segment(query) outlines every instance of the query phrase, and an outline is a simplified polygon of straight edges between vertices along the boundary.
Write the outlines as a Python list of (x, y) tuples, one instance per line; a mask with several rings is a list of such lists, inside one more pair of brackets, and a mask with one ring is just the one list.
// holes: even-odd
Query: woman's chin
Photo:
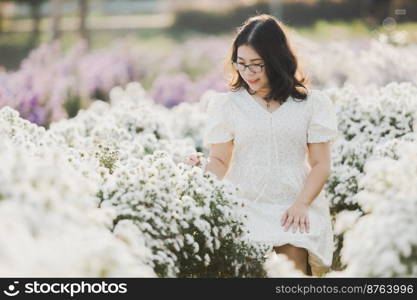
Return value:
[(247, 83), (252, 90), (256, 90), (257, 91), (262, 90), (269, 87), (267, 86), (269, 85), (264, 84), (262, 81), (258, 80), (257, 82), (253, 83), (247, 82)]

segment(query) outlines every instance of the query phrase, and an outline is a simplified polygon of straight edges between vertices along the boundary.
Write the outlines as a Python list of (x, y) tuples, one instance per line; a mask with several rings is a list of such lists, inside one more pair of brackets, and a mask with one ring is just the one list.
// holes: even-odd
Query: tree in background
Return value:
[[(78, 0), (78, 6), (79, 24), (78, 28), (79, 34), (82, 39), (86, 40), (88, 47), (90, 44), (90, 39), (89, 32), (87, 24), (87, 19), (89, 11), (88, 0)], [(52, 25), (51, 30), (51, 40), (59, 39), (61, 35), (60, 28), (60, 24), (62, 12), (62, 8), (63, 0), (50, 0)]]
[[(47, 0), (14, 0), (12, 1), (0, 0), (0, 2), (15, 2), (19, 4), (25, 4), (30, 6), (30, 16), (33, 22), (32, 29), (31, 39), (30, 43), (33, 44), (37, 42), (39, 38), (40, 32), (41, 10), (41, 8), (42, 4)], [(1, 16), (1, 11), (0, 14)]]
[(50, 10), (51, 24), (51, 33), (50, 40), (52, 40), (59, 39), (61, 34), (60, 29), (61, 14), (62, 4), (62, 0), (50, 0), (51, 12)]
[(87, 27), (87, 19), (89, 10), (88, 1), (89, 0), (79, 0), (79, 18), (80, 16), (79, 31), (80, 37), (86, 41), (88, 46), (90, 45), (90, 38), (89, 31)]
[[(47, 0), (0, 0), (0, 32), (1, 34), (2, 14), (1, 7), (7, 3), (14, 3), (22, 5), (30, 5), (30, 16), (33, 21), (32, 32), (29, 44), (34, 45), (39, 41), (40, 33), (41, 11), (42, 6)], [(52, 41), (61, 38), (61, 21), (63, 14), (63, 3), (70, 0), (49, 0), (51, 24), (48, 40)], [(87, 19), (89, 12), (88, 0), (78, 0), (78, 11), (79, 21), (78, 30), (80, 38), (85, 39), (89, 46), (90, 38), (87, 23)]]
[(1, 3), (5, 1), (0, 1), (0, 33), (4, 32), (3, 31), (3, 20), (4, 8), (6, 4), (5, 3)]
[(361, 14), (364, 20), (368, 25), (372, 25), (376, 26), (381, 24), (384, 19), (389, 16), (392, 0), (366, 0), (362, 2)]

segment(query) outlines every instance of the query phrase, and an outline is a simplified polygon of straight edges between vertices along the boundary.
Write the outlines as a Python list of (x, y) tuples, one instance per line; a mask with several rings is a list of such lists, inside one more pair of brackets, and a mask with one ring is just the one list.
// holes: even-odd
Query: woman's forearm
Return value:
[(227, 171), (228, 167), (219, 159), (215, 157), (210, 157), (209, 156), (208, 161), (204, 169), (204, 172), (208, 171), (214, 174), (218, 177), (218, 179), (222, 180)]
[(318, 196), (326, 182), (331, 173), (330, 167), (326, 164), (321, 164), (319, 163), (313, 166), (307, 178), (303, 189), (298, 196), (296, 201), (310, 206), (314, 199)]

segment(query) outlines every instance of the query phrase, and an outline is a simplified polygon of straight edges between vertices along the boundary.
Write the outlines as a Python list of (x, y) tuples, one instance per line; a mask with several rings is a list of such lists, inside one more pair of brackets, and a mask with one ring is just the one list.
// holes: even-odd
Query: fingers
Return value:
[(307, 226), (307, 224), (308, 218), (304, 217), (302, 221), (300, 221), (300, 233), (304, 233), (304, 232), (308, 233)]
[(304, 233), (305, 231), (305, 222), (303, 221), (301, 221), (299, 226), (300, 232), (300, 233)]
[(287, 231), (292, 224), (293, 222), (294, 217), (292, 216), (288, 216), (287, 220), (284, 226), (284, 231)]
[(295, 217), (294, 220), (292, 230), (293, 234), (294, 233), (296, 232), (300, 224), (300, 219), (299, 217)]
[(186, 164), (191, 166), (196, 165), (200, 163), (200, 161), (196, 154), (190, 154), (185, 160), (185, 162)]
[(284, 231), (288, 231), (289, 228), (292, 227), (292, 233), (296, 233), (298, 229), (301, 233), (309, 233), (310, 229), (310, 222), (308, 217), (306, 216), (302, 217), (296, 216), (290, 216), (287, 211), (282, 215), (281, 222), (281, 226), (285, 227), (284, 228)]
[(284, 226), (287, 220), (288, 215), (286, 210), (282, 216), (281, 221), (281, 226)]

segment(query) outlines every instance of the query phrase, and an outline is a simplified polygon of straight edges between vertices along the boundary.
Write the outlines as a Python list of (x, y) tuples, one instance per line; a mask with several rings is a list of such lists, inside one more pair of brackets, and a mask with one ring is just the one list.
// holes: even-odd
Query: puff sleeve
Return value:
[(321, 91), (317, 90), (313, 90), (311, 93), (311, 97), (309, 105), (310, 119), (308, 126), (307, 135), (307, 143), (333, 142), (340, 136), (340, 132), (338, 131), (337, 124), (338, 124), (337, 119), (336, 111), (334, 105), (331, 100), (326, 94)]
[(231, 112), (230, 107), (230, 101), (228, 97), (227, 93), (219, 93), (215, 92), (211, 93), (207, 102), (207, 107), (206, 111), (207, 115), (206, 123), (205, 127), (203, 131), (203, 145), (206, 146), (213, 143), (223, 143), (234, 139), (234, 132)]

